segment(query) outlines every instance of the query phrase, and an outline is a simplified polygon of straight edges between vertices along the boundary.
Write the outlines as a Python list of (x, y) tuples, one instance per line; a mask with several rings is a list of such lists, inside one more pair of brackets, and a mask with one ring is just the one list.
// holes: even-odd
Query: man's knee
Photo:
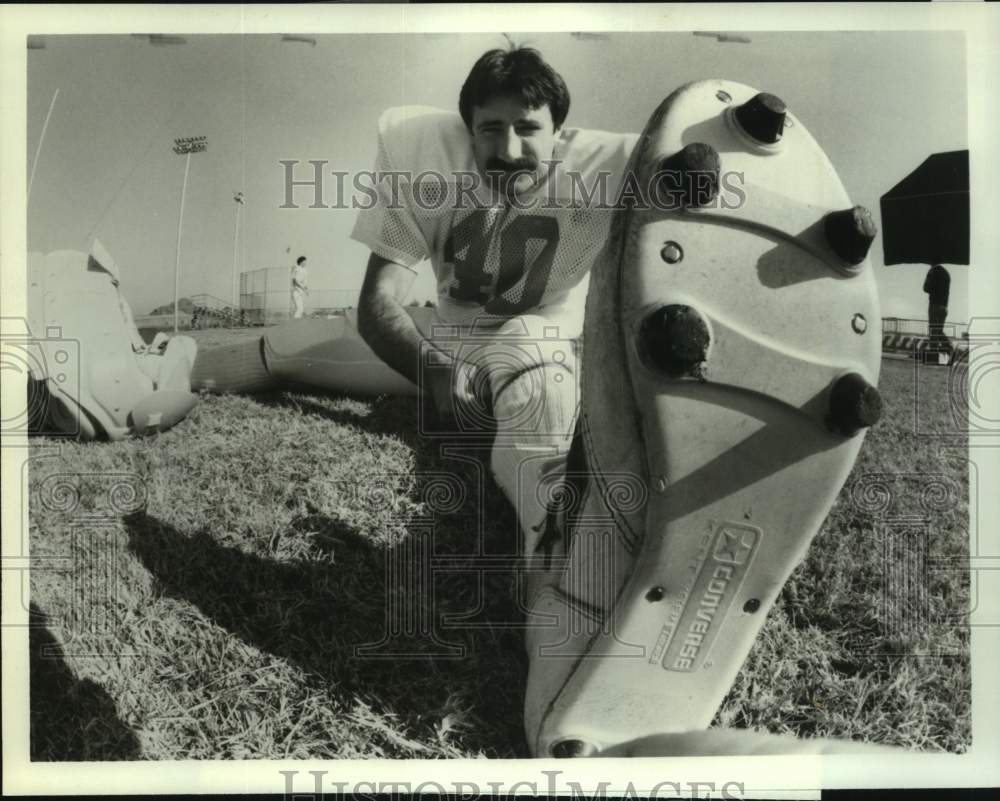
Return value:
[(493, 385), (492, 407), (498, 436), (514, 437), (518, 442), (532, 442), (537, 440), (539, 445), (563, 445), (571, 437), (578, 407), (578, 383), (576, 373), (570, 363), (552, 361), (534, 365)]
[(560, 336), (559, 327), (536, 315), (525, 315), (510, 320), (498, 329), (489, 358), (483, 366), (487, 368), (491, 404), (499, 435), (514, 436), (520, 443), (536, 439), (543, 444), (552, 444), (571, 435), (578, 404), (578, 374), (573, 340)]

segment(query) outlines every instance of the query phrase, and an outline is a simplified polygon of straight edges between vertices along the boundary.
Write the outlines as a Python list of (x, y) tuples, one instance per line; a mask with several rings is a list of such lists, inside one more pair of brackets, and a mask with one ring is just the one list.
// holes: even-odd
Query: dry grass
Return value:
[[(439, 642), (401, 633), (360, 659), (355, 648), (385, 639), (388, 603), (407, 591), (386, 565), (407, 564), (419, 556), (413, 532), (433, 526), (436, 554), (470, 566), (479, 543), (489, 555), (514, 553), (517, 521), (481, 462), (443, 457), (438, 442), (417, 437), (414, 400), (385, 398), (370, 402), (285, 390), (262, 397), (207, 397), (180, 426), (155, 438), (112, 444), (58, 444), (39, 438), (32, 446), (30, 532), (32, 558), (32, 754), (35, 759), (441, 758), (527, 756), (520, 720), (526, 667), (508, 571), (456, 570), (437, 574), (432, 598), (417, 592), (417, 611), (436, 621), (467, 614), (467, 622), (442, 628)], [(917, 553), (927, 541), (930, 564), (967, 558), (967, 471), (961, 435), (947, 441), (960, 447), (939, 453), (939, 440), (913, 433), (914, 368), (911, 362), (886, 362), (881, 387), (888, 406), (807, 560), (794, 574), (718, 715), (718, 723), (800, 734), (837, 736), (932, 749), (965, 750), (970, 739), (968, 633), (961, 623), (969, 599), (966, 575), (932, 569), (923, 606), (887, 579), (886, 543), (899, 512), (923, 514), (928, 538), (907, 540), (903, 552)], [(858, 502), (857, 478), (872, 473), (926, 474), (896, 479), (898, 510)], [(923, 370), (917, 379), (931, 419), (947, 424), (947, 370)], [(434, 513), (442, 473), (455, 475), (468, 495), (447, 514)], [(925, 508), (917, 506), (929, 474), (940, 474), (957, 492)]]

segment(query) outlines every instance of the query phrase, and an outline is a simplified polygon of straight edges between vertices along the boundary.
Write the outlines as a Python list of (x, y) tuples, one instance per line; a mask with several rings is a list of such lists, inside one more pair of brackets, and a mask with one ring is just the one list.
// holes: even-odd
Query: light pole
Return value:
[(178, 333), (178, 316), (180, 261), (182, 226), (185, 197), (191, 157), (192, 154), (202, 152), (207, 149), (207, 140), (205, 136), (174, 139), (174, 154), (185, 156), (185, 167), (179, 211), (175, 267), (174, 298), (174, 332)]
[[(57, 88), (53, 96), (44, 122), (32, 165), (27, 187), (27, 197), (26, 204), (30, 202), (30, 197), (33, 181), (46, 131), (60, 90)], [(36, 47), (31, 49), (44, 49), (44, 44), (41, 48)]]
[(238, 312), (240, 307), (240, 300), (238, 292), (237, 271), (237, 263), (238, 247), (237, 249), (240, 210), (245, 202), (243, 192), (235, 192), (233, 200), (236, 202), (235, 212), (233, 263), (232, 282), (233, 304), (234, 314)]

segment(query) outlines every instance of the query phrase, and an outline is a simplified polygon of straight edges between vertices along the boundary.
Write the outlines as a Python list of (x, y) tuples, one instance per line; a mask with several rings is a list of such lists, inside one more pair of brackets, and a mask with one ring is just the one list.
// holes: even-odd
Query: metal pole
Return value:
[(38, 164), (40, 153), (52, 112), (58, 95), (60, 90), (57, 87), (52, 99), (45, 119), (36, 150), (28, 183), (27, 189), (26, 206), (29, 201), (35, 173)]
[(235, 205), (236, 209), (235, 217), (234, 238), (233, 258), (232, 281), (232, 292), (234, 313), (238, 312), (239, 302), (237, 282), (238, 232), (239, 226), (240, 206), (241, 202), (237, 196)]
[[(247, 274), (246, 249), (248, 236), (247, 235), (247, 226), (244, 224), (244, 235), (240, 244), (241, 257), (240, 260), (240, 270), (241, 274)], [(245, 199), (241, 204), (243, 216), (245, 217), (247, 212)]]
[(175, 269), (174, 296), (174, 333), (178, 332), (179, 327), (178, 323), (179, 315), (178, 305), (179, 295), (180, 259), (182, 226), (186, 188), (191, 157), (191, 152), (186, 153), (184, 177), (183, 181), (178, 222)]

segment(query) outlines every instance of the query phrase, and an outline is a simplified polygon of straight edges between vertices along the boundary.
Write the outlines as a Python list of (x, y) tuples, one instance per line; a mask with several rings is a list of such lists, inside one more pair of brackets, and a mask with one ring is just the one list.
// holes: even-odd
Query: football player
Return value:
[[(352, 236), (372, 250), (355, 317), (282, 326), (265, 334), (260, 346), (236, 345), (198, 353), (191, 387), (216, 391), (258, 391), (285, 379), (330, 389), (369, 393), (425, 393), (443, 415), (461, 426), (496, 425), (491, 465), (498, 484), (515, 507), (525, 537), (524, 552), (532, 555), (553, 505), (575, 424), (579, 395), (576, 349), (582, 329), (590, 269), (607, 240), (613, 210), (637, 136), (576, 129), (566, 126), (571, 96), (564, 80), (534, 48), (489, 50), (476, 61), (461, 90), (457, 112), (414, 106), (389, 109), (380, 117), (372, 202), (360, 211)], [(439, 296), (435, 310), (403, 306), (422, 263), (428, 261), (434, 272)]]
[[(491, 460), (495, 479), (516, 508), (525, 537), (525, 553), (532, 554), (568, 452), (578, 405), (578, 379), (574, 343), (581, 335), (590, 268), (608, 238), (611, 213), (636, 136), (567, 128), (570, 94), (562, 77), (532, 48), (487, 51), (474, 65), (460, 92), (458, 113), (411, 107), (388, 110), (380, 119), (375, 176), (403, 174), (403, 182), (379, 181), (377, 203), (360, 213), (352, 236), (372, 249), (358, 308), (358, 329), (373, 351), (387, 364), (426, 391), (442, 413), (454, 419), (474, 420), (468, 409), (489, 410), (497, 428)], [(430, 329), (422, 332), (403, 306), (421, 262), (429, 259), (437, 281), (438, 309)]]

